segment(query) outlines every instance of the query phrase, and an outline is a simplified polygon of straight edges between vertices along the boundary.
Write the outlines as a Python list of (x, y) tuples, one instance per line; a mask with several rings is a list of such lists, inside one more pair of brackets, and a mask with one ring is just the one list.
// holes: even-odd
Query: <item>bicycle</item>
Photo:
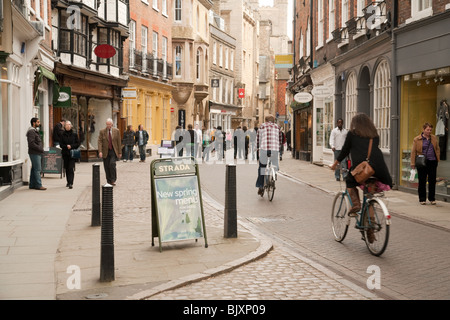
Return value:
[[(354, 227), (360, 231), (368, 249), (371, 254), (375, 256), (379, 256), (384, 253), (388, 245), (391, 221), (391, 217), (385, 204), (380, 198), (384, 196), (384, 191), (377, 190), (375, 186), (376, 178), (372, 177), (365, 182), (363, 190), (363, 199), (361, 209), (355, 216), (356, 222)], [(348, 213), (349, 209), (353, 206), (349, 193), (345, 190), (337, 193), (333, 201), (331, 218), (332, 230), (336, 241), (341, 242), (345, 239), (351, 219)], [(349, 171), (341, 168), (341, 171)]]
[(270, 201), (272, 201), (276, 187), (275, 186), (275, 182), (277, 179), (276, 171), (272, 164), (270, 157), (271, 156), (268, 156), (267, 163), (265, 170), (264, 181), (263, 192), (260, 194), (262, 198), (266, 192), (269, 200)]

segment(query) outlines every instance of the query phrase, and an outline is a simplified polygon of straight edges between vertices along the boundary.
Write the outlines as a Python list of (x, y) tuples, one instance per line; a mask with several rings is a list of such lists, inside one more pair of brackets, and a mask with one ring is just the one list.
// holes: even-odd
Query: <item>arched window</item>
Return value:
[(356, 91), (357, 82), (356, 75), (353, 71), (349, 76), (347, 81), (346, 90), (346, 100), (345, 117), (345, 121), (344, 125), (348, 128), (349, 128), (352, 118), (356, 115), (357, 111), (357, 89)]
[(378, 131), (380, 138), (380, 149), (390, 150), (390, 114), (391, 92), (390, 68), (387, 61), (383, 61), (378, 66), (375, 73), (374, 84), (374, 123)]

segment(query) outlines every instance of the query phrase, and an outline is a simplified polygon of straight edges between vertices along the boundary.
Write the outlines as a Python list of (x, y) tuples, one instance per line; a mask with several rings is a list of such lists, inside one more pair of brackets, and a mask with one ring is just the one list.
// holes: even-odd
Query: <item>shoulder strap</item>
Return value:
[(371, 137), (369, 144), (368, 150), (368, 154), (366, 160), (369, 161), (371, 153), (373, 140)]

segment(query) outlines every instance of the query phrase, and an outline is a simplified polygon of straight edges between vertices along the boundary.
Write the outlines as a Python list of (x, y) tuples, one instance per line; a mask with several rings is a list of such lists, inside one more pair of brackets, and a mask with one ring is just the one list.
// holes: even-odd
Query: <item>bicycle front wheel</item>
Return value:
[(379, 256), (385, 252), (388, 242), (389, 238), (390, 226), (389, 214), (386, 207), (382, 201), (378, 199), (373, 199), (369, 201), (367, 206), (364, 212), (363, 222), (364, 232), (364, 239), (367, 247), (372, 255)]
[(273, 168), (268, 176), (267, 187), (267, 193), (269, 201), (272, 201), (274, 195), (275, 189), (275, 177), (274, 179), (275, 174)]
[(350, 222), (350, 218), (347, 214), (350, 207), (348, 199), (345, 192), (340, 192), (336, 194), (333, 202), (331, 216), (331, 220), (332, 230), (336, 241), (342, 242), (346, 236), (348, 228)]

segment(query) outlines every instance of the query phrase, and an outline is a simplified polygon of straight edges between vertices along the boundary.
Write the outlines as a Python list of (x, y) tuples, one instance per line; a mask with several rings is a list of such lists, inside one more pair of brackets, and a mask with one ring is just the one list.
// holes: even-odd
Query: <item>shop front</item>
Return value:
[(449, 117), (450, 87), (450, 47), (441, 45), (450, 43), (450, 33), (448, 27), (450, 20), (450, 11), (431, 18), (422, 20), (398, 30), (395, 35), (395, 42), (396, 68), (399, 86), (398, 97), (400, 113), (399, 163), (399, 189), (416, 193), (418, 186), (417, 175), (412, 178), (410, 164), (413, 139), (422, 132), (423, 123), (427, 122), (433, 125), (432, 133), (438, 137), (440, 152), (440, 157), (437, 169), (436, 198), (440, 200), (450, 201), (450, 142), (448, 137), (450, 121)]
[(448, 137), (449, 133), (450, 75), (450, 66), (448, 67), (410, 74), (402, 76), (400, 88), (401, 94), (401, 117), (400, 128), (401, 132), (400, 147), (400, 169), (401, 175), (400, 186), (416, 190), (418, 186), (417, 173), (413, 180), (410, 176), (411, 169), (410, 166), (412, 142), (414, 138), (422, 132), (423, 123), (427, 122), (433, 125), (433, 134), (437, 136), (439, 142), (440, 152), (440, 159), (437, 170), (437, 176), (436, 193), (445, 196), (450, 200), (450, 145)]
[(57, 63), (55, 71), (58, 77), (60, 86), (70, 88), (71, 92), (71, 102), (68, 107), (55, 107), (53, 111), (54, 123), (57, 123), (62, 118), (70, 121), (79, 136), (82, 161), (96, 161), (98, 158), (98, 139), (99, 131), (106, 126), (106, 120), (110, 117), (113, 121), (115, 126), (117, 126), (121, 95), (121, 88), (126, 86), (126, 81), (122, 79), (96, 73), (87, 73), (84, 69), (83, 71)]

